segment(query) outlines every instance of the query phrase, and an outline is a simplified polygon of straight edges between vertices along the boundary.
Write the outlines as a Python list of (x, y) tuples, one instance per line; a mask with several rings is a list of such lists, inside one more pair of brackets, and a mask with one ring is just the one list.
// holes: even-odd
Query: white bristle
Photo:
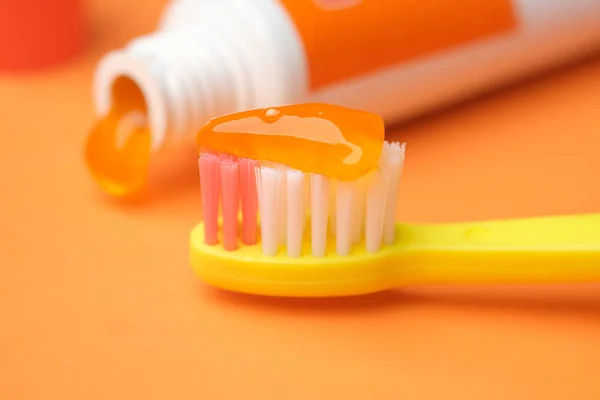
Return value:
[(356, 182), (354, 189), (355, 191), (353, 198), (352, 229), (352, 244), (357, 244), (361, 242), (362, 236), (364, 223), (365, 207), (365, 181), (363, 177)]
[[(262, 248), (264, 255), (276, 255), (280, 245), (284, 245), (288, 256), (293, 257), (305, 256), (302, 252), (305, 230), (309, 230), (311, 238), (311, 254), (316, 257), (326, 256), (328, 240), (335, 240), (335, 250), (337, 254), (344, 256), (350, 255), (353, 245), (363, 245), (367, 252), (376, 252), (385, 244), (390, 244), (394, 242), (396, 206), (404, 160), (404, 144), (386, 142), (376, 169), (356, 181), (331, 180), (324, 176), (315, 174), (307, 174), (281, 165), (265, 163), (256, 168), (257, 192), (259, 210)], [(311, 227), (306, 226), (308, 220)]]
[(340, 255), (348, 255), (350, 251), (352, 243), (352, 221), (354, 208), (355, 182), (337, 181), (336, 186), (337, 191), (336, 196), (336, 252)]
[(261, 231), (262, 250), (265, 255), (273, 256), (277, 253), (279, 241), (278, 232), (278, 210), (279, 184), (280, 172), (276, 169), (268, 167), (258, 167), (256, 170), (257, 188), (257, 192), (259, 207)]
[(284, 167), (277, 168), (278, 178), (278, 200), (277, 204), (278, 212), (278, 230), (279, 244), (286, 247), (287, 231), (287, 205), (286, 170)]
[(380, 250), (383, 231), (383, 221), (385, 210), (386, 197), (387, 186), (385, 177), (383, 172), (379, 168), (368, 173), (366, 185), (366, 199), (365, 232), (365, 249), (370, 252), (375, 252)]
[(302, 247), (304, 224), (304, 190), (305, 186), (304, 175), (302, 172), (295, 170), (288, 170), (286, 175), (287, 197), (287, 252), (289, 256), (294, 257), (300, 256)]
[(382, 155), (382, 161), (381, 165), (383, 170), (386, 175), (386, 179), (388, 183), (386, 205), (383, 221), (384, 221), (383, 232), (383, 242), (388, 245), (394, 242), (395, 238), (395, 216), (397, 208), (397, 203), (399, 194), (399, 190), (405, 155), (405, 144), (385, 142)]
[(311, 174), (304, 173), (304, 199), (305, 215), (310, 215), (311, 211)]
[(337, 185), (335, 180), (331, 180), (329, 184), (329, 227), (330, 231), (329, 232), (331, 236), (335, 237), (337, 229)]
[(313, 256), (321, 257), (325, 255), (326, 251), (328, 230), (327, 231), (328, 211), (330, 201), (329, 196), (329, 179), (321, 175), (313, 174), (311, 177), (311, 250)]

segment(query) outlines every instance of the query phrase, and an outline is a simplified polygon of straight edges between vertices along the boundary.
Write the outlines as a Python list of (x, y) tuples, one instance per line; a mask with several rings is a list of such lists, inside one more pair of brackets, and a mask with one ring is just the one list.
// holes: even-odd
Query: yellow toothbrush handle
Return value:
[(395, 275), (398, 284), (427, 283), (548, 283), (600, 281), (600, 214), (560, 216), (485, 222), (436, 225), (399, 225), (399, 243)]

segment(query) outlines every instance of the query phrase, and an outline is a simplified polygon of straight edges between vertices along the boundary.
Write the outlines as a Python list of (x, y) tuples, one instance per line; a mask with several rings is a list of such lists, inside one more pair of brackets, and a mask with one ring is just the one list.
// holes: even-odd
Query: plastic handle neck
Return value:
[(600, 281), (600, 214), (561, 216), (485, 222), (437, 225), (400, 225), (395, 276), (398, 284), (429, 283), (556, 283)]

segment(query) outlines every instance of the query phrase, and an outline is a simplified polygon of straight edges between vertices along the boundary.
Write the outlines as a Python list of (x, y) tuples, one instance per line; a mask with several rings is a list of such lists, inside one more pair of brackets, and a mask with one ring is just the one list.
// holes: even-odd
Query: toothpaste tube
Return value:
[[(90, 136), (87, 149), (89, 167), (105, 188), (118, 186), (125, 167), (127, 179), (115, 193), (128, 193), (144, 187), (149, 167), (171, 144), (194, 143), (194, 135), (210, 118), (243, 110), (304, 102), (325, 102), (377, 113), (389, 122), (410, 117), (589, 53), (600, 47), (600, 0), (394, 0), (176, 0), (169, 3), (155, 32), (135, 39), (123, 48), (110, 52), (99, 62), (94, 79), (94, 98), (100, 126)], [(138, 148), (120, 153), (117, 165), (110, 159), (112, 137), (125, 135), (119, 120), (128, 121), (129, 132), (135, 131)], [(131, 120), (141, 121), (132, 129)], [(124, 116), (136, 112), (136, 119)], [(132, 167), (126, 157), (137, 162)]]

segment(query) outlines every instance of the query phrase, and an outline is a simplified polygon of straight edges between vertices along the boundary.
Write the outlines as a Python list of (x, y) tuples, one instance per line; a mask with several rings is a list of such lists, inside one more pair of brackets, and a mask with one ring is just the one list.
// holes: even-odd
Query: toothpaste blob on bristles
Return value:
[(308, 256), (321, 257), (332, 251), (340, 255), (350, 255), (354, 247), (373, 252), (394, 241), (395, 214), (404, 158), (405, 144), (384, 142), (384, 122), (375, 114), (324, 104), (304, 104), (243, 112), (213, 120), (198, 133), (199, 164), (205, 244), (220, 245), (226, 250), (234, 251), (241, 246), (260, 245), (265, 255), (286, 254), (291, 257)]
[(367, 173), (376, 165), (381, 154), (385, 133), (384, 121), (378, 114), (327, 104), (310, 103), (272, 108), (251, 110), (223, 116), (209, 121), (198, 133), (196, 140), (197, 148), (199, 152), (209, 149), (214, 152), (245, 158), (282, 164), (305, 173), (316, 173), (340, 180), (355, 180)]

